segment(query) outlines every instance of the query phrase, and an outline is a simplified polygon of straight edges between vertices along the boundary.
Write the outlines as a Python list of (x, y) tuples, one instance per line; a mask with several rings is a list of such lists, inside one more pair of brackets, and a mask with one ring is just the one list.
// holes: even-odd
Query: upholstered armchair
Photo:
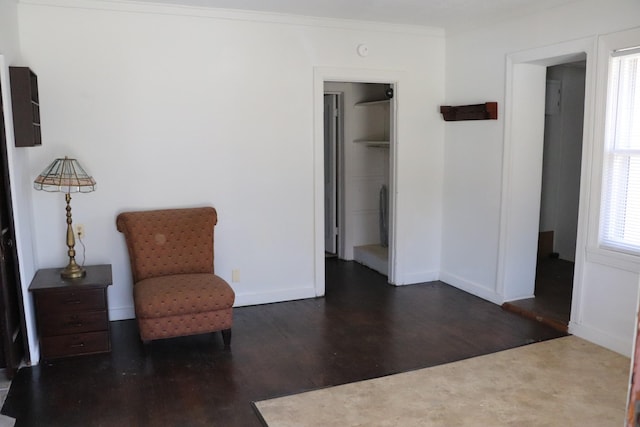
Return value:
[(232, 313), (235, 293), (226, 281), (214, 274), (214, 228), (217, 223), (217, 211), (211, 207), (125, 212), (118, 215), (116, 221), (117, 229), (124, 234), (129, 254), (134, 285), (133, 292), (135, 311), (141, 338), (145, 342), (157, 339), (221, 331), (225, 346), (229, 346), (231, 341)]

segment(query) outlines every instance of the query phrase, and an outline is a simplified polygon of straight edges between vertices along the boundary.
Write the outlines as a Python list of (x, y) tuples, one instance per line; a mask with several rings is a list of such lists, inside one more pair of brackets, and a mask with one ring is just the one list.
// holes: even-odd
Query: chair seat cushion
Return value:
[(134, 284), (134, 298), (136, 315), (140, 318), (151, 318), (199, 313), (227, 309), (233, 306), (235, 295), (233, 290), (225, 280), (214, 274), (208, 273), (197, 273), (193, 274), (178, 274), (145, 279)]

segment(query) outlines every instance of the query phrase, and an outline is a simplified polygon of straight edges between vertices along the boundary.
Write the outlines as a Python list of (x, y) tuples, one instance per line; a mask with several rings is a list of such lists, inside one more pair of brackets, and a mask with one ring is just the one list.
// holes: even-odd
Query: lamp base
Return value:
[(85, 269), (74, 263), (69, 263), (61, 272), (61, 277), (64, 279), (76, 279), (81, 278), (86, 276), (86, 272)]

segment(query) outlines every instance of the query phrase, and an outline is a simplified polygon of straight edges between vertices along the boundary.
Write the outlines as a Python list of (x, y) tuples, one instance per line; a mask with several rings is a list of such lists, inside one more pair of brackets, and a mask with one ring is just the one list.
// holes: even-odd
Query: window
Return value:
[(604, 166), (603, 173), (603, 191), (600, 226), (600, 246), (615, 250), (640, 255), (640, 47), (614, 52), (610, 60), (607, 107), (606, 112)]

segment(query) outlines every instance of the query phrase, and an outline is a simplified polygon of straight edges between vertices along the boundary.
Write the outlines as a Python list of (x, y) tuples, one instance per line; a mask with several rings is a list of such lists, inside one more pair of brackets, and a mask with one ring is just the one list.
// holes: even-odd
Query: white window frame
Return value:
[(594, 103), (593, 146), (591, 152), (587, 157), (587, 165), (591, 170), (591, 188), (586, 201), (589, 206), (587, 240), (585, 248), (586, 261), (632, 272), (640, 273), (640, 256), (617, 250), (613, 250), (609, 247), (600, 244), (600, 228), (601, 206), (605, 158), (605, 127), (608, 83), (609, 79), (609, 63), (612, 53), (624, 49), (640, 46), (640, 28), (633, 29), (604, 35), (598, 37), (595, 102)]
[[(640, 203), (637, 198), (640, 193), (640, 145), (637, 140), (632, 142), (632, 149), (624, 144), (640, 138), (640, 65), (640, 46), (629, 49), (617, 50), (611, 53), (609, 60), (604, 143), (604, 157), (599, 236), (600, 247), (640, 257)], [(623, 67), (634, 67), (635, 71), (623, 74)], [(628, 79), (622, 80), (623, 76)]]

